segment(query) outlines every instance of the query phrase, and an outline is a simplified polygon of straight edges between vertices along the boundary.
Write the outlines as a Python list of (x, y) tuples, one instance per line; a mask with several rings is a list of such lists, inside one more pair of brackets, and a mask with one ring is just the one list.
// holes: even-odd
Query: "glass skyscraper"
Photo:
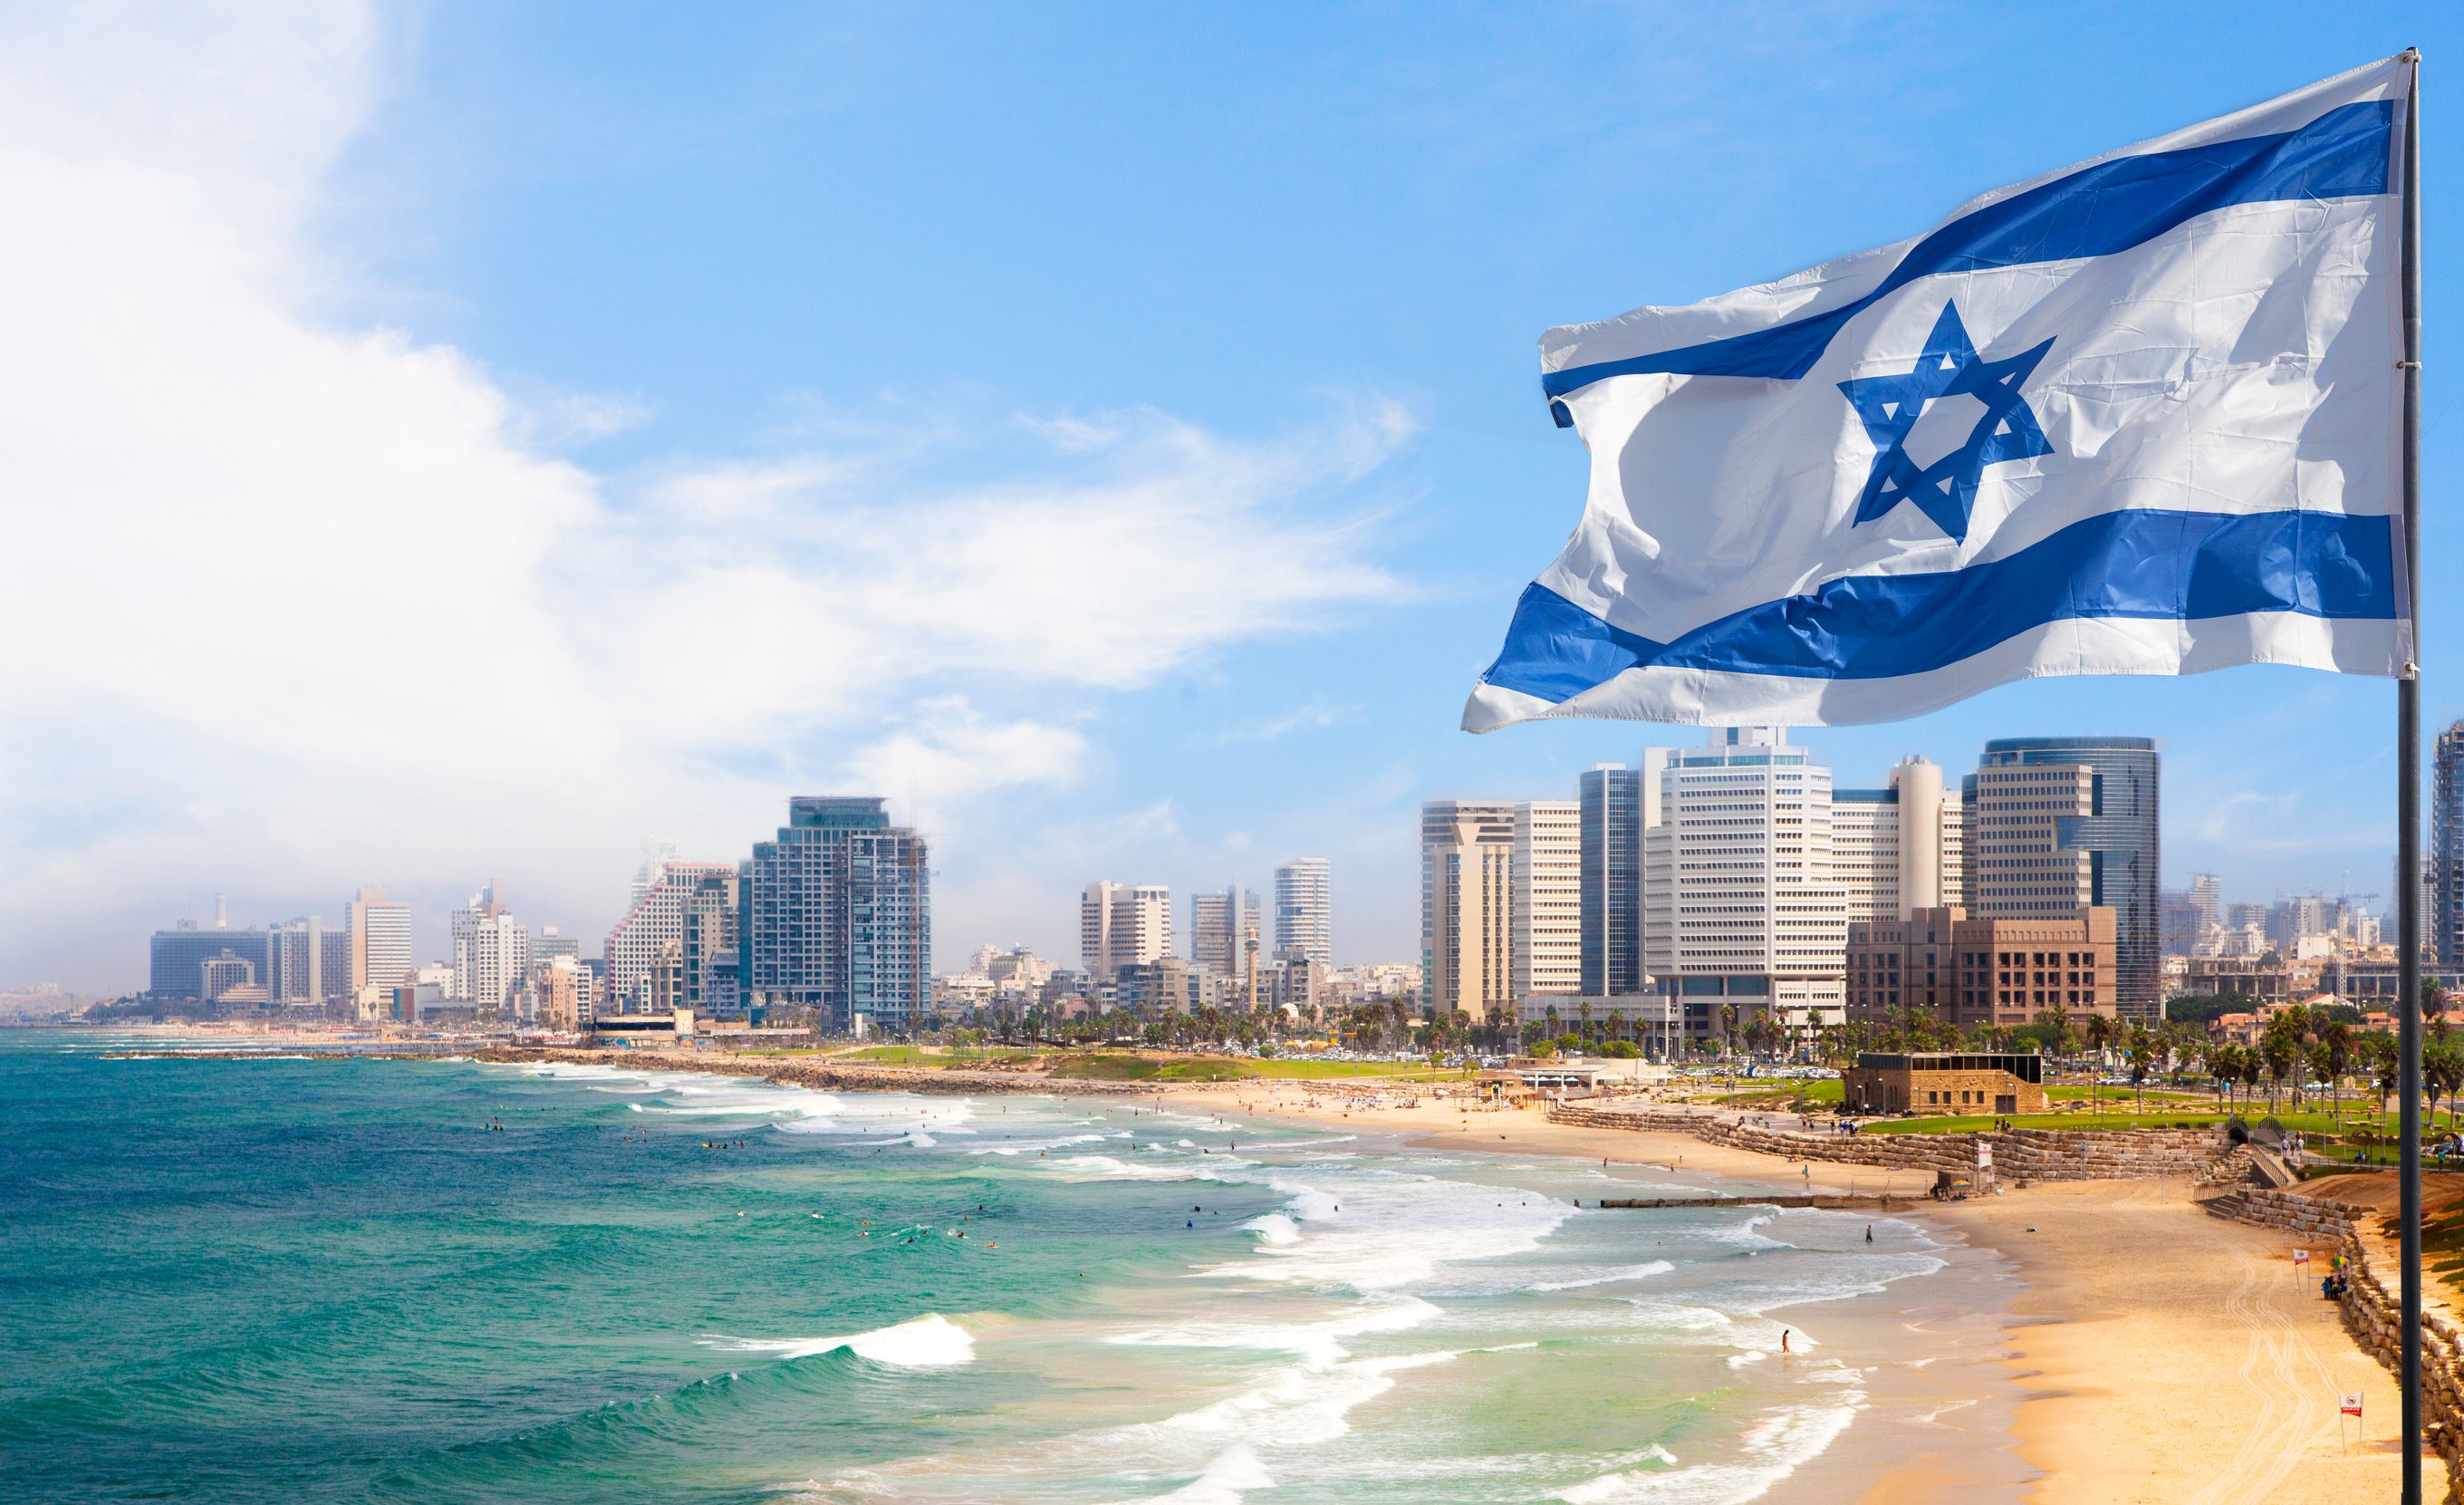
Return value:
[(1581, 887), (1581, 989), (1584, 996), (1600, 997), (1639, 994), (1645, 988), (1642, 951), (1642, 880), (1645, 805), (1642, 770), (1606, 764), (1581, 773), (1578, 786)]
[(2455, 722), (2440, 735), (2435, 743), (2431, 810), (2431, 912), (2425, 917), (2424, 941), (2433, 951), (2436, 964), (2443, 968), (2464, 968), (2464, 721)]
[(1968, 910), (1978, 918), (2070, 918), (2081, 905), (2106, 905), (2116, 910), (2116, 1000), (2123, 1018), (2161, 1019), (2163, 1003), (2162, 897), (2159, 883), (2159, 755), (2151, 739), (2122, 737), (2048, 737), (1994, 740), (1986, 744), (1977, 772), (1966, 781)]
[(798, 797), (790, 801), (790, 822), (773, 841), (757, 844), (746, 869), (740, 974), (747, 1000), (759, 1007), (783, 1005), (814, 1007), (833, 1029), (912, 1029), (931, 1003), (928, 846), (913, 829), (891, 826), (883, 799), (869, 797)]

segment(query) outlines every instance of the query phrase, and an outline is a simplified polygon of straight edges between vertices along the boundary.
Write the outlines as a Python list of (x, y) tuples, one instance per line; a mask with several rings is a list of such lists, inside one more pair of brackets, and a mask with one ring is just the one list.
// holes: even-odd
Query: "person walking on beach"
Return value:
[(1864, 1242), (1871, 1245), (1874, 1241), (1873, 1230), (1871, 1225), (1866, 1225), (1864, 1231)]
[(1791, 1353), (1791, 1331), (1784, 1328), (1781, 1337), (1781, 1349), (1784, 1356)]

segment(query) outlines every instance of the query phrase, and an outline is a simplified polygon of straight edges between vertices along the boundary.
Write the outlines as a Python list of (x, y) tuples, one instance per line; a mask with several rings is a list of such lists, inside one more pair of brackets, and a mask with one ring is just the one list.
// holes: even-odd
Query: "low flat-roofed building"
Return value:
[(1851, 1112), (1881, 1114), (2011, 1115), (2044, 1112), (2048, 1101), (2042, 1086), (2044, 1059), (2035, 1054), (1947, 1052), (1935, 1053), (1861, 1052), (1843, 1079), (1843, 1099)]
[(619, 1042), (662, 1045), (692, 1038), (695, 1031), (695, 1016), (693, 1010), (680, 1008), (659, 1013), (599, 1014), (588, 1022), (589, 1030), (602, 1044)]

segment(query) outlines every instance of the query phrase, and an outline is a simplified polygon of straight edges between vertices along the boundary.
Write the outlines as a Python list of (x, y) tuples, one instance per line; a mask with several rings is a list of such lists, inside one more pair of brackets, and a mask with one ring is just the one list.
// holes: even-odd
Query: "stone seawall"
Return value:
[(1973, 1172), (1980, 1141), (1991, 1146), (1997, 1177), (2006, 1182), (2194, 1176), (2208, 1170), (2229, 1147), (2222, 1131), (2204, 1129), (2145, 1129), (2104, 1131), (2021, 1130), (1949, 1134), (1844, 1134), (1771, 1129), (1744, 1121), (1646, 1107), (1624, 1109), (1561, 1103), (1550, 1109), (1551, 1121), (1577, 1126), (1682, 1134), (1724, 1146), (1789, 1159), (1926, 1171)]

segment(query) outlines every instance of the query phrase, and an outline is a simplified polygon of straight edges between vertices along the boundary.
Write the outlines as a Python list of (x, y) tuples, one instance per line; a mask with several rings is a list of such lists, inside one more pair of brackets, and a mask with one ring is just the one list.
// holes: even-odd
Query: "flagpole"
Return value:
[(2419, 450), (2420, 310), (2418, 174), (2418, 52), (2411, 51), (2413, 71), (2406, 105), (2402, 211), (2403, 410), (2402, 520), (2407, 610), (2411, 619), (2411, 653), (2397, 680), (2397, 865), (2401, 1081), (2401, 1416), (2403, 1505), (2422, 1505), (2422, 1214), (2420, 1092), (2422, 1083), (2419, 839)]

